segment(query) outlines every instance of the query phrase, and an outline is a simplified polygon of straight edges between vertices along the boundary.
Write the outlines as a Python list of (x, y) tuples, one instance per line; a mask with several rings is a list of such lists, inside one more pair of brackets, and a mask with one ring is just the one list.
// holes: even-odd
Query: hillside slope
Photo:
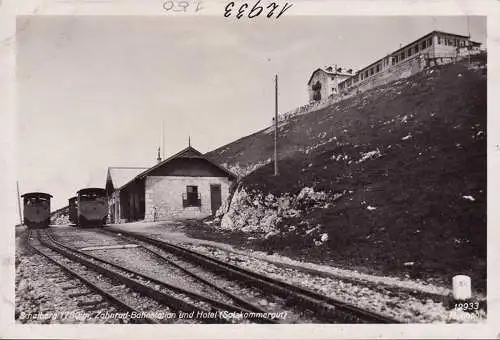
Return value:
[[(468, 69), (467, 65), (457, 64), (431, 69), (407, 79), (377, 88), (322, 110), (293, 118), (279, 129), (280, 176), (273, 177), (273, 164), (262, 164), (272, 153), (272, 134), (264, 130), (211, 152), (207, 155), (222, 164), (251, 168), (260, 163), (260, 167), (242, 179), (237, 195), (245, 190), (245, 195), (236, 199), (238, 207), (226, 211), (226, 228), (237, 230), (263, 231), (255, 228), (241, 228), (269, 220), (264, 212), (257, 217), (247, 212), (261, 204), (266, 205), (262, 198), (269, 194), (276, 198), (291, 195), (298, 214), (283, 214), (282, 199), (266, 206), (277, 211), (271, 222), (273, 232), (252, 241), (252, 246), (300, 258), (341, 265), (374, 268), (393, 273), (404, 273), (418, 277), (449, 277), (462, 272), (472, 276), (477, 288), (484, 289), (486, 273), (486, 69)], [(319, 204), (294, 203), (306, 187), (328, 194)]]
[(50, 218), (51, 222), (50, 223), (54, 225), (65, 225), (70, 223), (69, 220), (69, 206), (65, 206), (65, 207), (59, 209), (55, 211), (51, 212)]

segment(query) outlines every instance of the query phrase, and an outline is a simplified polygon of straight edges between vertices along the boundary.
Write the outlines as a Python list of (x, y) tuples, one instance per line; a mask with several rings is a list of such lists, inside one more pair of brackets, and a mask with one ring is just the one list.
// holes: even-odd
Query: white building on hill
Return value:
[(331, 96), (340, 98), (342, 94), (346, 94), (355, 91), (363, 91), (396, 80), (407, 77), (420, 71), (427, 66), (450, 63), (473, 54), (479, 53), (481, 44), (473, 41), (467, 36), (439, 31), (433, 31), (381, 58), (354, 73), (350, 72), (342, 72), (341, 68), (336, 71), (332, 69), (318, 69), (313, 72), (308, 82), (309, 99), (314, 102), (326, 100)]
[(308, 82), (309, 101), (317, 101), (328, 98), (332, 95), (338, 94), (338, 84), (344, 80), (349, 78), (353, 74), (351, 69), (344, 71), (340, 68), (329, 66), (330, 67), (320, 68), (316, 69), (312, 74)]

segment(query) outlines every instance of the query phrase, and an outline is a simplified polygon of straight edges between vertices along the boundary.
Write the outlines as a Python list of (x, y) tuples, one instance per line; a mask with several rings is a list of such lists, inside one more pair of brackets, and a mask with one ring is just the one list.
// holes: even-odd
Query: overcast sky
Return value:
[[(274, 114), (274, 74), (279, 73), (279, 112), (285, 112), (308, 102), (306, 82), (314, 68), (335, 64), (356, 70), (435, 29), (467, 35), (467, 17), (283, 17), (278, 20), (228, 21), (221, 17), (188, 17), (56, 16), (50, 17), (20, 17), (17, 22), (18, 132), (18, 159), (20, 192), (43, 191), (54, 195), (52, 209), (63, 207), (78, 189), (90, 186), (105, 187), (107, 166), (152, 166), (155, 162), (157, 149), (161, 141), (162, 120), (165, 122), (165, 153), (167, 157), (187, 146), (189, 135), (194, 147), (204, 153), (268, 126)], [(486, 23), (482, 17), (469, 17), (471, 39), (486, 43)]]

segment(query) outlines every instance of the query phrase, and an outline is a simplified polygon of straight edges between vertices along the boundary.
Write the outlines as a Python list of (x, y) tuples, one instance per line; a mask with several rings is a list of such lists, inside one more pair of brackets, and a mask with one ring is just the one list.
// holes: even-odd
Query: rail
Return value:
[(215, 272), (223, 274), (239, 281), (250, 283), (257, 287), (264, 288), (268, 291), (288, 299), (316, 312), (319, 317), (324, 321), (329, 322), (336, 322), (339, 317), (337, 313), (339, 312), (354, 316), (367, 323), (401, 323), (401, 321), (386, 316), (362, 309), (344, 302), (312, 291), (304, 288), (289, 284), (280, 280), (268, 277), (258, 273), (229, 264), (219, 260), (183, 247), (166, 242), (161, 240), (136, 233), (111, 228), (107, 228), (107, 230), (134, 238), (154, 245), (164, 250), (202, 265), (206, 268), (210, 268)]
[[(105, 275), (116, 279), (135, 290), (151, 298), (174, 309), (189, 313), (200, 310), (198, 307), (186, 302), (181, 298), (162, 293), (159, 289), (154, 289), (149, 285), (145, 285), (140, 283), (114, 271), (112, 271), (99, 265), (99, 263), (104, 264), (116, 270), (121, 271), (134, 278), (159, 286), (177, 293), (206, 303), (223, 311), (243, 313), (249, 313), (256, 310), (239, 307), (216, 300), (212, 298), (172, 284), (167, 283), (144, 274), (142, 274), (106, 260), (80, 251), (70, 246), (64, 244), (54, 239), (50, 232), (46, 233), (53, 243), (64, 250), (66, 256), (73, 258), (77, 257), (86, 265)], [(260, 318), (256, 318), (256, 321), (262, 323), (277, 323), (276, 321), (265, 317)], [(201, 317), (200, 322), (212, 322), (211, 320)], [(90, 260), (84, 260), (85, 256)], [(213, 307), (210, 311), (214, 311)], [(217, 320), (224, 322), (224, 320)]]

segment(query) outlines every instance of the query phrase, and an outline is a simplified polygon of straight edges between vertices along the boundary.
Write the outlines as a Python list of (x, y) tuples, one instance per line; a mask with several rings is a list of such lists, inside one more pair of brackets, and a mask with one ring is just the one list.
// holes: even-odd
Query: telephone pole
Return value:
[(277, 149), (278, 129), (278, 76), (276, 73), (275, 78), (275, 119), (274, 148), (274, 176), (278, 176), (279, 175), (278, 166), (278, 154)]
[(19, 185), (17, 180), (16, 182), (17, 192), (18, 208), (19, 216), (20, 220), (20, 224), (23, 224), (21, 210), (21, 204), (20, 200)]

